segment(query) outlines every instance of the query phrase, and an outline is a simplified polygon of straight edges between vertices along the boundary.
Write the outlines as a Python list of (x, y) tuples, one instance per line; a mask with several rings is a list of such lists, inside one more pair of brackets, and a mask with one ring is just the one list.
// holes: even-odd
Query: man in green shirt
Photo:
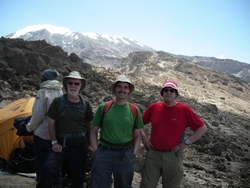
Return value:
[[(129, 96), (133, 91), (134, 87), (129, 78), (124, 75), (121, 75), (117, 77), (115, 82), (111, 85), (111, 89), (115, 96), (114, 100), (108, 111), (107, 111), (103, 117), (103, 113), (106, 103), (104, 102), (100, 104), (92, 121), (92, 128), (90, 132), (90, 139), (93, 152), (93, 162), (91, 174), (91, 188), (110, 188), (111, 180), (111, 176), (113, 173), (114, 181), (114, 188), (122, 187), (131, 188), (134, 172), (134, 163), (139, 147), (141, 139), (140, 131), (143, 127), (143, 124), (140, 111), (138, 107), (136, 107), (136, 116), (135, 118), (130, 104), (127, 100)], [(100, 128), (100, 142), (98, 147), (98, 132)]]

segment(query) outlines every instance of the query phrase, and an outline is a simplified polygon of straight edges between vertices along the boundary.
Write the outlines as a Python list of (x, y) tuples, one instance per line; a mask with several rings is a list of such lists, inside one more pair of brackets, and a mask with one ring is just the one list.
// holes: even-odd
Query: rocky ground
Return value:
[[(207, 68), (191, 63), (184, 59), (178, 59), (169, 55), (159, 52), (151, 53), (132, 53), (114, 70), (91, 66), (82, 62), (80, 58), (74, 54), (68, 55), (59, 48), (48, 45), (45, 41), (31, 42), (27, 42), (17, 39), (13, 40), (9, 39), (0, 39), (0, 108), (15, 100), (24, 97), (31, 97), (35, 96), (39, 85), (41, 71), (49, 67), (55, 68), (61, 73), (60, 80), (72, 70), (78, 70), (87, 79), (88, 83), (86, 89), (81, 93), (92, 104), (94, 112), (100, 102), (112, 99), (113, 96), (110, 91), (109, 86), (115, 80), (116, 76), (122, 73), (128, 75), (135, 85), (135, 91), (129, 99), (138, 106), (142, 112), (153, 102), (161, 100), (159, 93), (160, 86), (165, 80), (170, 78), (176, 81), (179, 85), (181, 95), (178, 100), (187, 104), (192, 107), (197, 114), (204, 120), (208, 128), (208, 132), (198, 141), (186, 150), (184, 161), (184, 168), (185, 170), (182, 188), (202, 188), (206, 187), (229, 188), (245, 188), (250, 186), (250, 157), (249, 153), (250, 147), (249, 133), (250, 127), (250, 102), (249, 98), (250, 86), (246, 83), (237, 78), (227, 74), (217, 72)], [(35, 187), (35, 180), (17, 175), (0, 175), (0, 187)], [(141, 169), (145, 156), (145, 150), (142, 144), (140, 150), (135, 166), (135, 174), (133, 184), (134, 188), (139, 187)], [(145, 125), (146, 132), (150, 135), (150, 125)], [(191, 133), (191, 130), (187, 130), (187, 135)], [(161, 181), (159, 181), (159, 188), (161, 187)]]

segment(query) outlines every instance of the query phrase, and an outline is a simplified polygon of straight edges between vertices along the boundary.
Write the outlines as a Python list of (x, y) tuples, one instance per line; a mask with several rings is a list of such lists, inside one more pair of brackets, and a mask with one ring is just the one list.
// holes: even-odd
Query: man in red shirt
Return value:
[[(147, 110), (143, 113), (142, 117), (144, 125), (151, 123), (151, 135), (149, 140), (143, 130), (141, 132), (143, 142), (147, 149), (146, 159), (141, 174), (142, 178), (141, 183), (141, 188), (154, 188), (157, 186), (160, 176), (162, 176), (162, 183), (164, 188), (179, 188), (183, 177), (183, 151), (191, 144), (197, 140), (207, 131), (207, 127), (195, 112), (188, 106), (180, 102), (177, 102), (176, 99), (179, 95), (178, 87), (177, 83), (171, 80), (167, 80), (163, 85), (160, 91), (161, 96), (163, 97), (163, 101), (154, 103), (149, 106)], [(192, 135), (185, 139), (185, 130), (188, 126), (194, 131)]]

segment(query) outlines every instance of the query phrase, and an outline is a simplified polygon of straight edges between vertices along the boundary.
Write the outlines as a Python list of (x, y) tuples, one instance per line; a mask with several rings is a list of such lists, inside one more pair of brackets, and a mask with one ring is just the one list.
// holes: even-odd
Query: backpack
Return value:
[(14, 121), (14, 125), (13, 123), (14, 127), (18, 130), (17, 131), (16, 135), (21, 136), (29, 136), (33, 135), (33, 130), (32, 132), (28, 132), (26, 128), (26, 126), (30, 121), (32, 116), (28, 116), (26, 117), (15, 118)]
[[(113, 100), (111, 100), (107, 102), (106, 103), (103, 109), (101, 122), (101, 126), (102, 128), (103, 120), (105, 115), (109, 110), (113, 104)], [(136, 106), (132, 103), (128, 103), (130, 104), (130, 108), (133, 114), (134, 118), (134, 120), (136, 120), (137, 114)]]
[(58, 109), (57, 110), (57, 118), (59, 114), (64, 114), (68, 108), (80, 108), (84, 109), (84, 110), (86, 114), (86, 103), (84, 99), (81, 95), (80, 96), (79, 94), (82, 105), (78, 105), (66, 104), (65, 102), (66, 94), (65, 94), (61, 96), (60, 99), (60, 105)]
[(31, 173), (35, 172), (35, 155), (34, 144), (30, 144), (32, 145), (27, 145), (23, 148), (18, 148), (15, 150), (13, 158), (9, 161), (7, 163), (7, 167), (11, 174), (13, 174), (19, 172), (27, 173)]

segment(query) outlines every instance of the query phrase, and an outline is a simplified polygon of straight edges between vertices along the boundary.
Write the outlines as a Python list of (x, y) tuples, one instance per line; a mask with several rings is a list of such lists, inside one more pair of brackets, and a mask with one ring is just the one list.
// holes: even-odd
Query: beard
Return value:
[(68, 94), (73, 96), (77, 96), (79, 92), (79, 90), (72, 90), (68, 89)]

